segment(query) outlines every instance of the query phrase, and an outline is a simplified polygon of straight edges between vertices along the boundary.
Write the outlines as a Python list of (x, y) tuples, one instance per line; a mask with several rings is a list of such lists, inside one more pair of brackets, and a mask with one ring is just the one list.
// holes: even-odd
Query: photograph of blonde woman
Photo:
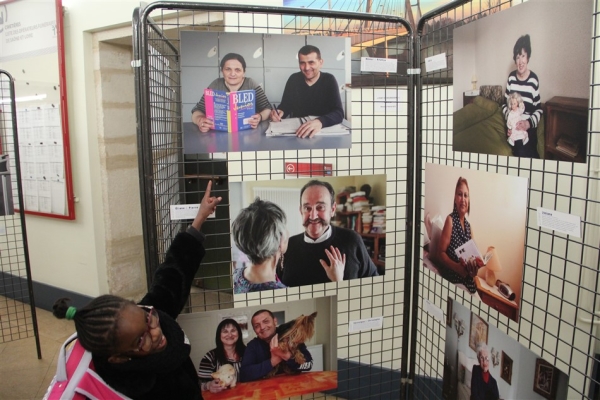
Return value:
[(521, 295), (527, 203), (527, 179), (523, 178), (434, 164), (425, 164), (425, 210), (422, 228), (423, 238), (423, 266), (427, 269), (456, 285), (513, 320), (518, 321)]

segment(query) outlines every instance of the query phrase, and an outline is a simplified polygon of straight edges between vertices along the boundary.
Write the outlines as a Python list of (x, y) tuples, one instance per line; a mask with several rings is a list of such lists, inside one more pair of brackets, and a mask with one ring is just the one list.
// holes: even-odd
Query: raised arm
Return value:
[(211, 197), (212, 182), (209, 182), (197, 214), (192, 224), (187, 231), (178, 234), (167, 251), (164, 262), (155, 271), (152, 285), (149, 291), (140, 302), (139, 304), (152, 305), (174, 318), (178, 316), (185, 304), (190, 292), (192, 282), (205, 252), (203, 244), (204, 236), (200, 231), (201, 226), (208, 216), (212, 214), (222, 199), (218, 197)]

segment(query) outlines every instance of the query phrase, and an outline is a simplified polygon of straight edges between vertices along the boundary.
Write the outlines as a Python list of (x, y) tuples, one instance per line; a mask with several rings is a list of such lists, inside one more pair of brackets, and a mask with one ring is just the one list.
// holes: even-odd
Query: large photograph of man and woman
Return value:
[(453, 46), (454, 86), (453, 150), (458, 151), (576, 162), (585, 162), (588, 143), (588, 116), (590, 84), (592, 19), (592, 0), (552, 1), (533, 0), (471, 22), (454, 30)]
[(456, 300), (448, 298), (448, 302), (443, 381), (443, 398), (449, 400), (496, 400), (500, 399), (557, 400), (566, 399), (569, 379), (567, 375), (548, 362), (472, 312)]
[(225, 399), (232, 400), (254, 398), (266, 399), (285, 398), (337, 388), (337, 323), (336, 296), (290, 302), (179, 315), (178, 321), (191, 343), (191, 358), (197, 370), (204, 400)]
[[(248, 33), (183, 31), (180, 36), (182, 107), (185, 154), (243, 151), (314, 149), (351, 148), (350, 122), (350, 38), (317, 36), (258, 34)], [(232, 92), (245, 93), (247, 96), (224, 96)], [(219, 115), (225, 116), (221, 122)]]
[(425, 267), (460, 287), (510, 319), (518, 322), (522, 287), (527, 200), (527, 179), (435, 164), (426, 164), (425, 175), (425, 191), (423, 261)]
[(385, 215), (386, 181), (385, 175), (327, 177), (234, 183), (230, 183), (230, 206), (232, 242), (233, 284), (235, 294), (309, 285), (385, 275)]

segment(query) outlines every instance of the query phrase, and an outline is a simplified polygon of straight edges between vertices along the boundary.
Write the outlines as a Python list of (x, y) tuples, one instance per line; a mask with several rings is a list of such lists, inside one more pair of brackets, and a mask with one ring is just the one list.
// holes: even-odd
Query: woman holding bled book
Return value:
[[(268, 119), (271, 111), (271, 106), (262, 87), (251, 78), (245, 77), (246, 63), (244, 59), (241, 55), (234, 53), (228, 53), (221, 59), (220, 67), (223, 78), (218, 78), (211, 83), (208, 88), (211, 89), (229, 92), (248, 90), (255, 90), (256, 98), (256, 103), (255, 108), (257, 112), (250, 118), (249, 123), (253, 129), (257, 127), (261, 121)], [(192, 110), (192, 120), (198, 127), (201, 132), (205, 133), (214, 128), (214, 123), (211, 119), (206, 117), (204, 94), (201, 99)]]
[(462, 284), (472, 293), (476, 293), (476, 286), (473, 279), (477, 274), (479, 267), (483, 266), (483, 260), (479, 257), (471, 262), (467, 263), (459, 259), (455, 252), (457, 248), (474, 238), (472, 227), (465, 217), (470, 211), (470, 195), (468, 183), (465, 178), (459, 177), (456, 185), (453, 206), (453, 211), (446, 219), (441, 235), (437, 258), (440, 262), (440, 274), (451, 282), (457, 284)]

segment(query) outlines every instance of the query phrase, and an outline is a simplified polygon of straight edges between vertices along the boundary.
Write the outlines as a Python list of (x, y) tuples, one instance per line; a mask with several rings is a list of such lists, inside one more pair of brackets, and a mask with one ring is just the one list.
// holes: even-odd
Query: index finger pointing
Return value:
[(209, 179), (205, 193), (205, 197), (210, 198), (212, 185), (212, 179)]

